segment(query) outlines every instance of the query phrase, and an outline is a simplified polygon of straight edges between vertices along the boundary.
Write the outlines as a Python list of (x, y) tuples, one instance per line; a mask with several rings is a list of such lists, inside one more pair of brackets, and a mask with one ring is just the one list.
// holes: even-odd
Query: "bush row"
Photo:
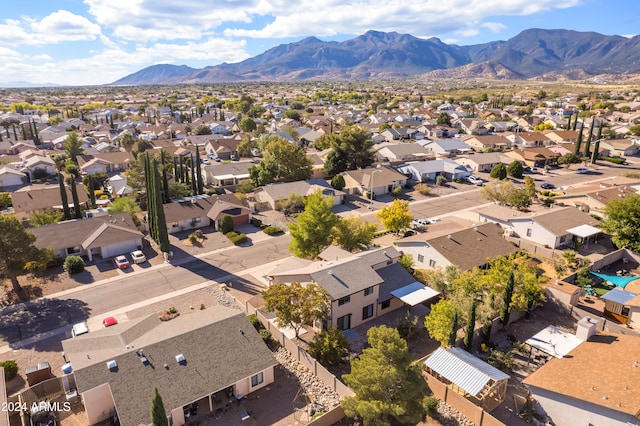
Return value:
[(237, 233), (234, 231), (232, 231), (225, 234), (225, 235), (233, 244), (237, 245), (245, 243), (249, 240), (248, 239), (246, 235)]
[(271, 236), (276, 235), (283, 233), (283, 231), (281, 228), (273, 226), (269, 226), (265, 228), (264, 227), (263, 232), (266, 234)]

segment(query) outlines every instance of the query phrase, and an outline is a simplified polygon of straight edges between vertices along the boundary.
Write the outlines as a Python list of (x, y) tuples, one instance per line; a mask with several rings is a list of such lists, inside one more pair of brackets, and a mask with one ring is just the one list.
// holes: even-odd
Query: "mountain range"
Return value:
[(567, 30), (528, 29), (508, 40), (465, 46), (447, 44), (436, 38), (422, 39), (404, 33), (369, 31), (362, 35), (342, 42), (323, 41), (315, 37), (309, 37), (294, 43), (280, 45), (239, 63), (209, 66), (202, 69), (164, 64), (150, 66), (116, 81), (113, 85), (182, 84), (235, 82), (403, 78), (411, 77), (456, 78), (526, 79), (563, 76), (568, 79), (582, 79), (601, 74), (640, 74), (640, 36), (629, 38), (615, 35), (609, 36), (593, 32), (582, 32)]

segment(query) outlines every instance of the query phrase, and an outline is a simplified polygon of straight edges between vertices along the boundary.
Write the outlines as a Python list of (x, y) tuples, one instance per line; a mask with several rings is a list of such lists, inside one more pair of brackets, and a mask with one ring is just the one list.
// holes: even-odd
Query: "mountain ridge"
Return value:
[(468, 78), (520, 79), (541, 78), (546, 75), (586, 75), (640, 73), (640, 36), (629, 38), (616, 35), (608, 36), (593, 32), (582, 32), (560, 29), (551, 30), (530, 28), (507, 40), (466, 46), (445, 43), (435, 37), (423, 39), (407, 34), (371, 30), (357, 37), (340, 42), (324, 41), (312, 36), (292, 43), (275, 46), (258, 55), (234, 64), (225, 63), (198, 69), (183, 65), (159, 64), (148, 67), (115, 81), (112, 85), (126, 85), (279, 81), (292, 81), (316, 79), (328, 79), (332, 80), (351, 79), (423, 77), (431, 78), (447, 75), (451, 77)]

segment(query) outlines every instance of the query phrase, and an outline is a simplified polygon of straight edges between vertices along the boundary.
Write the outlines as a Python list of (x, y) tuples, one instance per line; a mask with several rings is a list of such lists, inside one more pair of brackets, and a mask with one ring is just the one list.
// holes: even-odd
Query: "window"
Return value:
[(418, 262), (422, 262), (420, 263), (424, 262), (424, 256), (420, 254), (418, 256)]
[(560, 243), (564, 243), (566, 240), (566, 235), (564, 235), (560, 237)]
[(251, 377), (251, 386), (254, 387), (259, 385), (263, 383), (264, 379), (263, 374), (262, 372)]
[(390, 300), (386, 300), (381, 303), (381, 308), (382, 310), (386, 309), (390, 307)]
[(364, 290), (364, 296), (367, 296), (373, 293), (374, 292), (374, 288), (373, 287), (369, 287)]
[(338, 300), (338, 305), (341, 306), (350, 302), (350, 296), (346, 296), (341, 298)]
[(431, 259), (429, 261), (429, 267), (434, 268), (436, 267), (436, 263), (435, 260)]
[(532, 233), (532, 229), (531, 228), (527, 228), (526, 232), (526, 236), (529, 237), (531, 237)]
[(363, 320), (369, 318), (373, 316), (373, 304), (371, 304), (362, 308), (362, 318)]
[(346, 330), (350, 329), (350, 320), (351, 314), (347, 314), (337, 319), (337, 328), (340, 330)]

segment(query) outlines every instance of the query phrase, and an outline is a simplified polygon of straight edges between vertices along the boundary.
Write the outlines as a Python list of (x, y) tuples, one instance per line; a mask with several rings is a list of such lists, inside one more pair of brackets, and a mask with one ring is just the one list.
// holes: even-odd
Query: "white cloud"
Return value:
[(7, 19), (4, 24), (0, 24), (0, 42), (15, 45), (41, 45), (54, 44), (67, 41), (95, 40), (101, 33), (99, 26), (91, 22), (85, 17), (63, 10), (58, 10), (45, 17), (40, 20), (36, 20), (32, 18), (26, 17), (21, 20)]

